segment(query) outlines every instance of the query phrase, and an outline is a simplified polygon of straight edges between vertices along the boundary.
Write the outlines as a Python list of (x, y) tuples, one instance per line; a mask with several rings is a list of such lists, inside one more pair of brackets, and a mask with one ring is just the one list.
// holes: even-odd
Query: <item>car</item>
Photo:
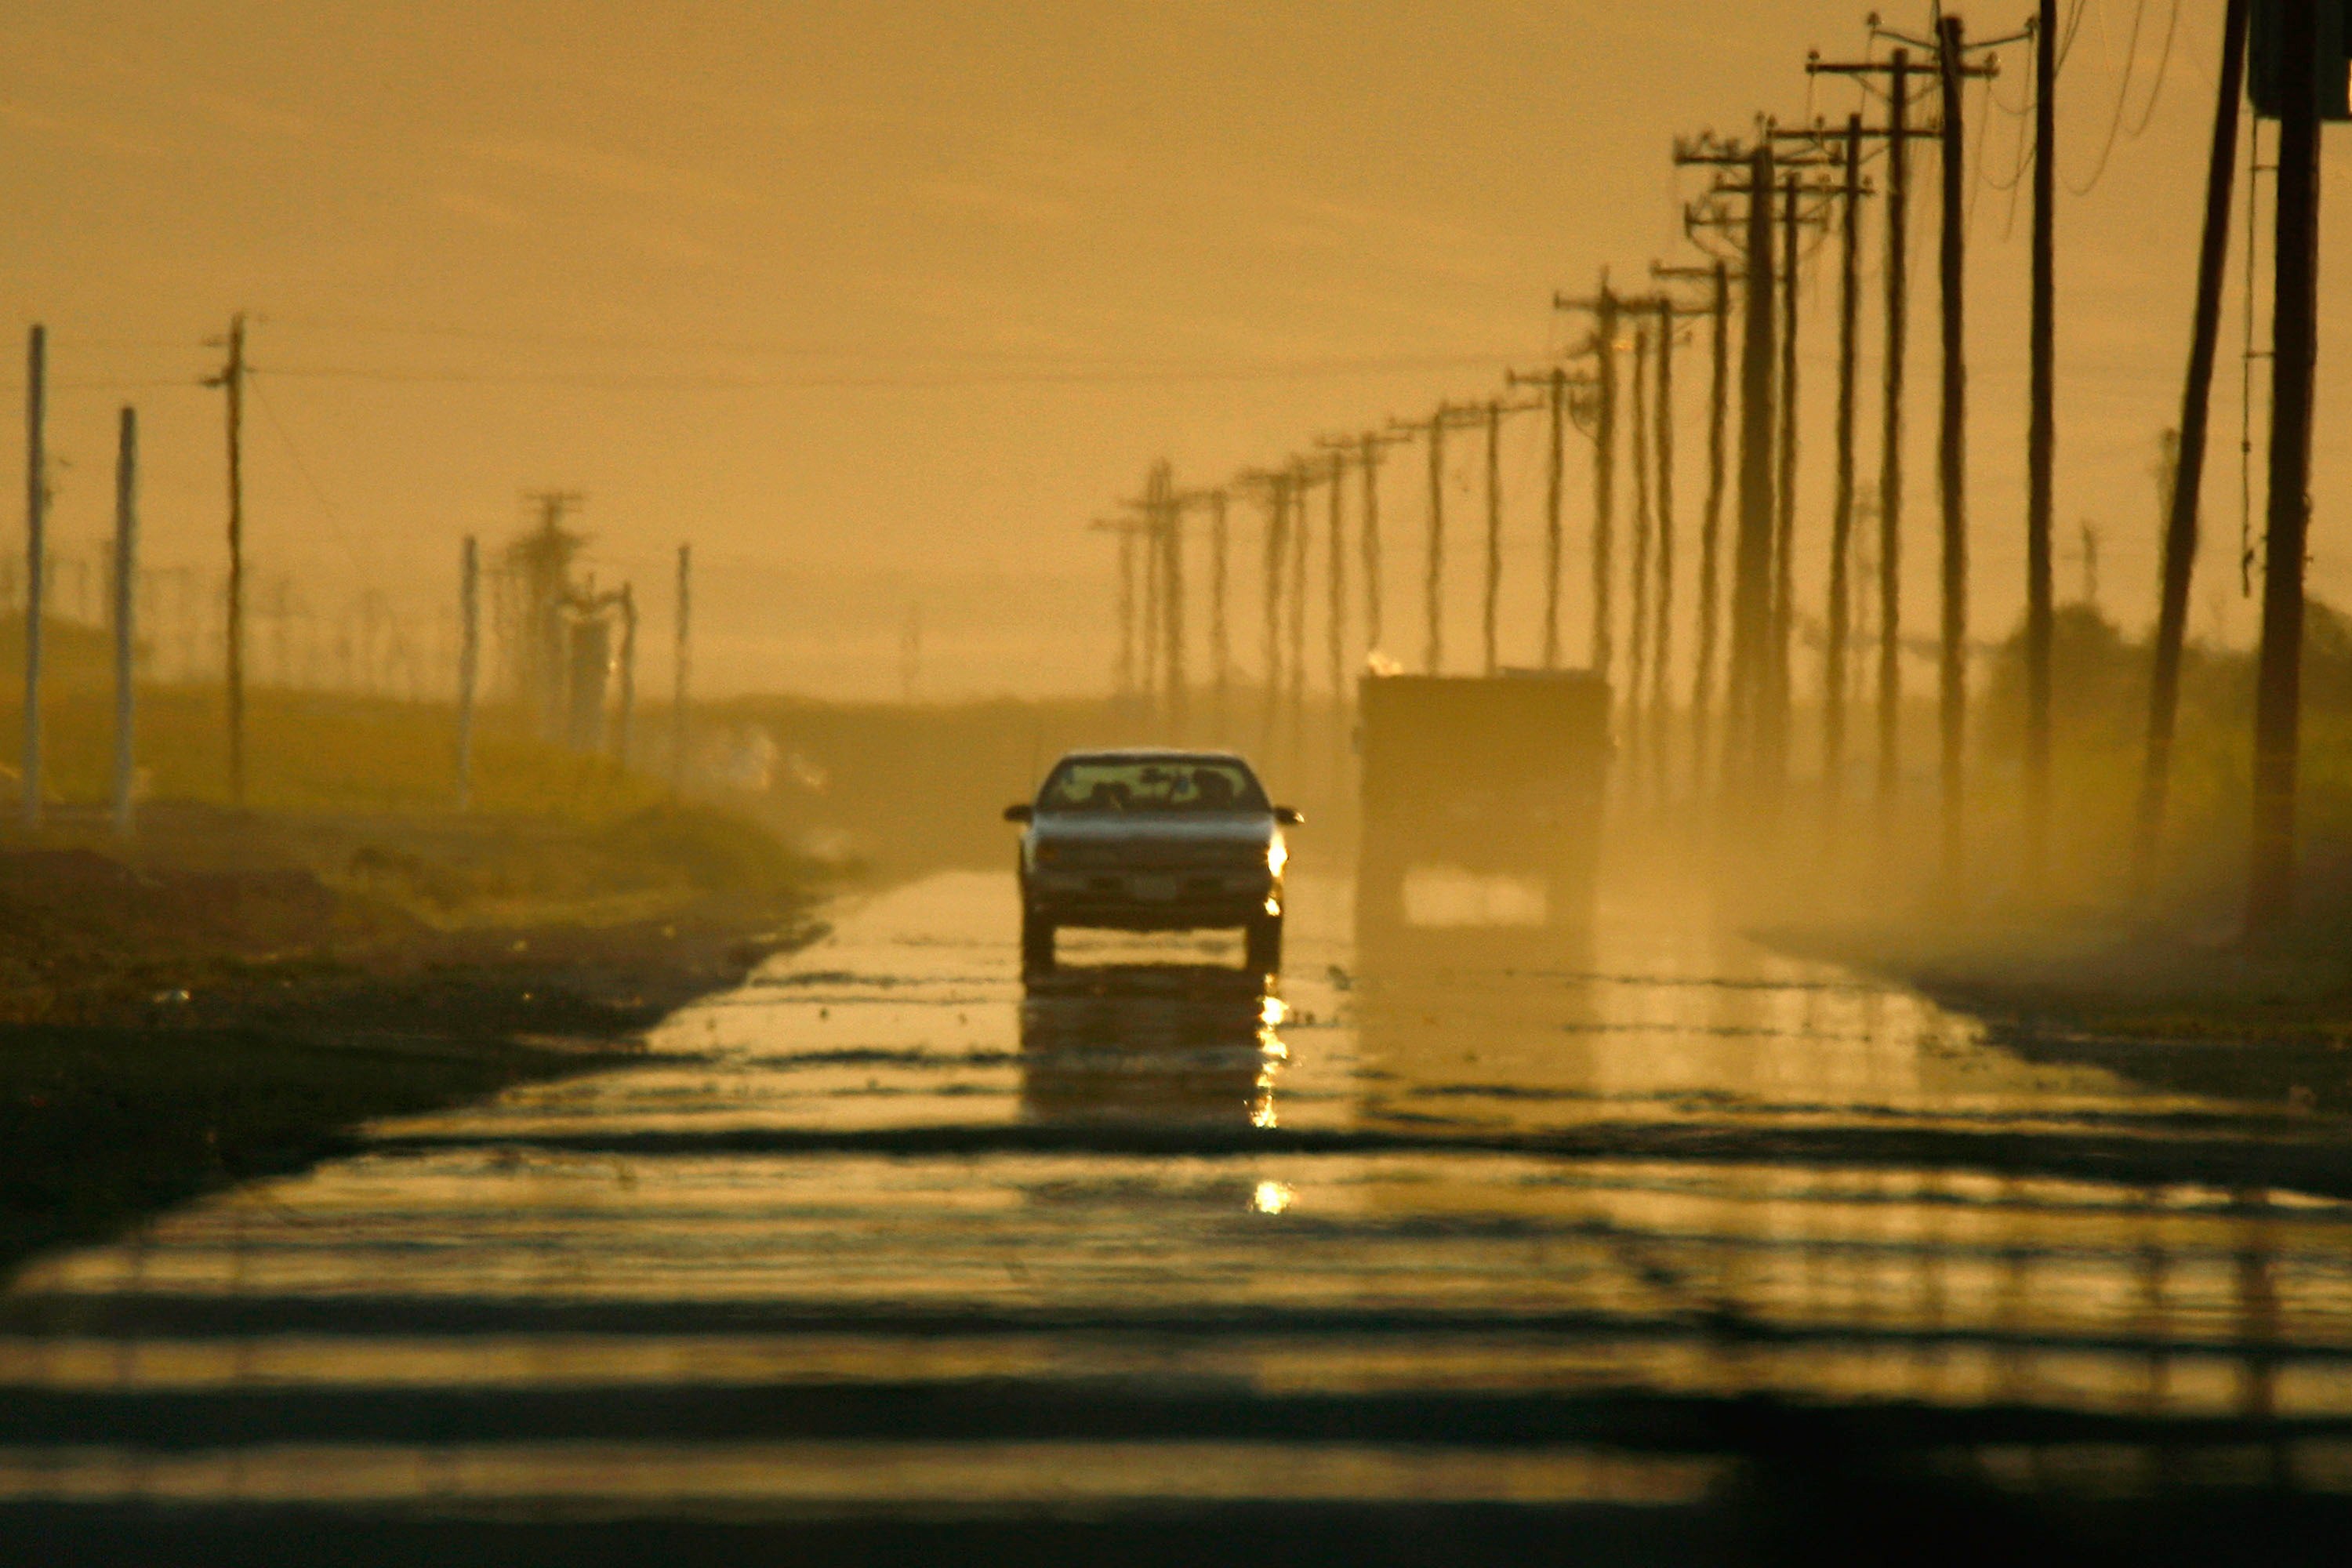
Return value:
[(1056, 931), (1064, 926), (1146, 931), (1238, 928), (1244, 933), (1244, 968), (1265, 975), (1278, 972), (1281, 961), (1286, 847), (1283, 829), (1305, 820), (1296, 809), (1272, 805), (1249, 763), (1233, 752), (1159, 749), (1072, 752), (1054, 764), (1033, 800), (1006, 808), (1005, 819), (1024, 826), (1018, 858), (1024, 972), (1052, 970)]

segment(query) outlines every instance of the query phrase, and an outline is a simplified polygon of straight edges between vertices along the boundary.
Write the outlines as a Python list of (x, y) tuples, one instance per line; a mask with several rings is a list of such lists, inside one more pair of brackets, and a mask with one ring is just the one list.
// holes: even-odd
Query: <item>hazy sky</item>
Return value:
[[(583, 489), (602, 579), (635, 578), (666, 632), (667, 552), (691, 538), (702, 565), (700, 668), (713, 686), (895, 692), (904, 621), (919, 605), (926, 693), (1098, 687), (1111, 642), (1110, 546), (1084, 529), (1162, 454), (1202, 482), (1448, 397), (1476, 397), (1567, 338), (1550, 290), (1687, 256), (1666, 148), (1674, 132), (1852, 108), (1852, 86), (1806, 83), (1804, 52), (1864, 50), (1863, 4), (1298, 4), (1023, 0), (1023, 4), (271, 4), (24, 5), (0, 21), (0, 123), (12, 207), (0, 287), (16, 321), (50, 325), (62, 544), (89, 550), (105, 530), (112, 406), (135, 399), (147, 422), (151, 559), (215, 568), (221, 550), (220, 395), (194, 386), (231, 310), (253, 311), (252, 569), (332, 622), (367, 588), (422, 623), (446, 613), (460, 537), (511, 531), (526, 488)], [(2100, 522), (2102, 600), (2136, 625), (2151, 603), (2154, 435), (2176, 417), (2221, 0), (2168, 3), (2085, 0), (2060, 95), (2061, 194), (2061, 596), (2079, 592), (2075, 522)], [(1977, 628), (2005, 631), (2021, 603), (2025, 211), (1989, 182), (1971, 198), (1972, 500)], [(1923, 195), (1915, 253), (1911, 625), (1932, 625), (1933, 206)], [(2325, 304), (2315, 585), (2352, 600), (2348, 464), (2324, 434), (2346, 405), (2346, 316)], [(2238, 328), (2232, 305), (2197, 628), (2252, 626), (2234, 588)], [(1832, 295), (1825, 252), (1805, 294), (1806, 559), (1826, 532)], [(1526, 420), (1509, 435), (1512, 658), (1532, 656), (1539, 433)], [(1417, 452), (1389, 469), (1390, 626), (1411, 628), (1409, 576), (1424, 510)], [(1698, 510), (1703, 353), (1682, 358), (1684, 561)], [(2020, 121), (1974, 92), (1983, 173), (2000, 182), (2017, 166)], [(1474, 657), (1475, 535), (1458, 531), (1454, 650)], [(2352, 230), (2352, 193), (2330, 133), (2327, 277)], [(1457, 443), (1460, 522), (1475, 528), (1475, 442)], [(2028, 58), (2011, 47), (1993, 98), (2021, 110)], [(1972, 33), (2011, 32), (2029, 6), (1969, 13)], [(2136, 16), (2137, 58), (2104, 168)]]

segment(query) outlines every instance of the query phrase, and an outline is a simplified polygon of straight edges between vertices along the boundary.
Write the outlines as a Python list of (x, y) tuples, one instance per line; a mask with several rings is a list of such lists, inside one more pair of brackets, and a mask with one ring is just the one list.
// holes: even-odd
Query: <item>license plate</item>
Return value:
[(1133, 895), (1141, 900), (1164, 901), (1173, 900), (1177, 895), (1180, 886), (1179, 879), (1171, 876), (1139, 876), (1133, 879), (1132, 886)]

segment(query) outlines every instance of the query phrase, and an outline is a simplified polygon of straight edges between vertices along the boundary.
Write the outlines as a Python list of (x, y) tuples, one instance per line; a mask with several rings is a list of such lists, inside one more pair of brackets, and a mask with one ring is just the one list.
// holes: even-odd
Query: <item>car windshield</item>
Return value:
[(1039, 809), (1054, 812), (1171, 811), (1185, 812), (1262, 812), (1269, 809), (1259, 784), (1245, 766), (1236, 761), (1211, 759), (1106, 759), (1066, 760), (1048, 779), (1039, 796)]

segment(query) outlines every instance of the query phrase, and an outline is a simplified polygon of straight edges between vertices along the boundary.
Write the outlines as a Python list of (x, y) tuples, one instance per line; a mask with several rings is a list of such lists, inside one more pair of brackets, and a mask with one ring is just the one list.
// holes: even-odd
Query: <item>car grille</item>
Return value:
[(1265, 865), (1265, 848), (1246, 844), (1158, 844), (1149, 842), (1116, 845), (1058, 845), (1049, 864), (1074, 869), (1158, 870), (1237, 870)]

